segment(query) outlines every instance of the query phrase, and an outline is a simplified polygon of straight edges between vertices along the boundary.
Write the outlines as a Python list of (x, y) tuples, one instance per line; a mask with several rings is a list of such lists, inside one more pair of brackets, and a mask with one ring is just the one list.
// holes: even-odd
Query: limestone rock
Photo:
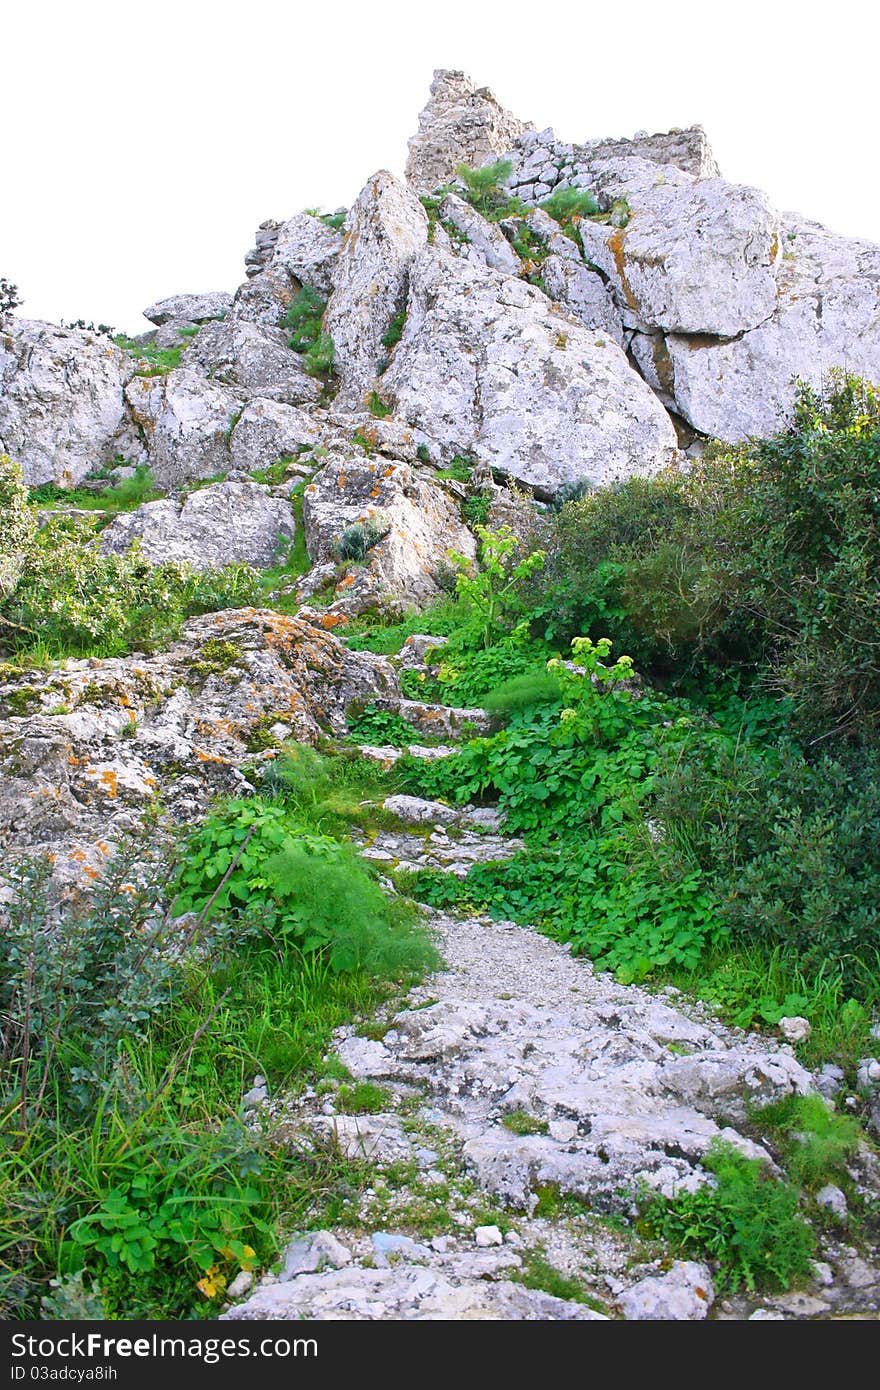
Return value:
[(232, 295), (225, 292), (210, 292), (202, 294), (184, 294), (168, 297), (150, 306), (143, 311), (144, 317), (157, 326), (165, 325), (173, 321), (189, 323), (201, 323), (224, 318), (232, 306)]
[(125, 394), (135, 420), (141, 428), (146, 442), (151, 469), (160, 487), (173, 490), (187, 482), (211, 477), (226, 472), (230, 462), (228, 442), (230, 433), (243, 404), (240, 393), (209, 380), (197, 372), (180, 366), (163, 377), (134, 377), (127, 386)]
[(418, 191), (429, 191), (450, 179), (461, 162), (473, 167), (506, 153), (527, 125), (502, 108), (488, 88), (475, 88), (463, 72), (455, 70), (435, 70), (431, 84), (429, 101), (420, 114), (418, 133), (409, 140), (406, 178)]
[(307, 285), (328, 296), (332, 287), (335, 265), (343, 245), (343, 235), (310, 214), (301, 213), (286, 221), (279, 230), (268, 267), (273, 273), (282, 269), (300, 285)]
[(706, 1318), (714, 1299), (714, 1287), (709, 1269), (703, 1264), (691, 1261), (675, 1261), (667, 1273), (645, 1278), (624, 1292), (618, 1301), (625, 1318), (629, 1320), (701, 1320)]
[(363, 456), (352, 457), (333, 456), (307, 486), (302, 500), (307, 549), (314, 565), (335, 558), (337, 544), (348, 525), (368, 523), (382, 533), (382, 538), (365, 553), (363, 566), (350, 569), (337, 588), (337, 605), (350, 614), (378, 604), (414, 609), (439, 595), (438, 577), (447, 565), (450, 548), (468, 557), (475, 556), (475, 542), (449, 497), (429, 476), (405, 464)]
[(449, 256), (437, 247), (429, 247), (413, 267), (406, 325), (392, 362), (382, 379), (383, 397), (393, 402), (399, 418), (433, 436), (449, 454), (470, 453), (499, 472), (550, 496), (564, 483), (585, 479), (599, 484), (638, 473), (650, 475), (674, 460), (677, 440), (669, 418), (615, 343), (552, 309), (545, 296), (531, 285)]
[[(65, 667), (38, 674), (31, 672), (0, 683), (0, 841), (4, 854), (52, 849), (59, 869), (75, 879), (102, 863), (109, 844), (122, 829), (136, 829), (144, 812), (160, 797), (171, 820), (194, 821), (217, 792), (234, 793), (247, 786), (237, 768), (254, 761), (252, 737), (280, 720), (293, 740), (314, 744), (323, 732), (345, 735), (347, 705), (399, 692), (393, 669), (385, 658), (350, 651), (318, 624), (269, 611), (243, 609), (194, 618), (185, 625), (181, 639), (160, 655), (66, 662)], [(207, 660), (201, 655), (208, 641), (214, 644)]]
[(257, 325), (236, 319), (205, 325), (183, 353), (182, 366), (191, 371), (201, 373), (220, 385), (228, 386), (246, 399), (257, 397), (292, 404), (316, 401), (320, 394), (320, 385), (306, 373), (301, 356), (288, 347), (286, 335), (278, 328)]
[(0, 449), (19, 462), (29, 486), (50, 482), (71, 487), (122, 452), (131, 452), (138, 447), (127, 423), (123, 387), (135, 368), (131, 358), (104, 336), (89, 332), (62, 329), (44, 322), (13, 319), (0, 332)]
[(246, 406), (235, 424), (229, 442), (230, 455), (233, 466), (246, 472), (268, 467), (282, 457), (295, 456), (302, 448), (312, 448), (321, 444), (325, 433), (320, 422), (303, 408), (260, 397), (251, 400)]
[(318, 1231), (301, 1238), (296, 1238), (289, 1243), (284, 1253), (284, 1267), (277, 1282), (284, 1284), (304, 1274), (316, 1272), (326, 1268), (340, 1269), (349, 1264), (352, 1258), (351, 1251), (329, 1231)]
[(591, 223), (587, 254), (609, 278), (621, 309), (629, 310), (643, 327), (679, 333), (732, 337), (756, 327), (770, 316), (776, 306), (776, 270), (780, 252), (778, 217), (765, 196), (757, 190), (718, 179), (705, 179), (679, 186), (665, 181), (632, 195), (633, 211), (627, 227), (601, 227)]
[(144, 556), (153, 564), (176, 560), (197, 570), (216, 569), (234, 561), (266, 569), (276, 562), (282, 549), (294, 540), (295, 524), (290, 504), (256, 483), (227, 481), (192, 492), (182, 504), (170, 498), (147, 503), (130, 512), (119, 514), (101, 534), (102, 549), (124, 553), (136, 539)]
[(604, 1316), (582, 1305), (506, 1280), (488, 1280), (480, 1268), (467, 1275), (467, 1263), (457, 1256), (455, 1272), (410, 1262), (403, 1250), (399, 1262), (387, 1269), (350, 1265), (343, 1269), (300, 1275), (289, 1283), (266, 1283), (258, 1286), (249, 1299), (221, 1314), (221, 1320), (263, 1320), (338, 1319), (343, 1308), (346, 1320), (432, 1320), (471, 1319), (508, 1321), (513, 1320), (604, 1320)]
[(310, 214), (302, 213), (281, 224), (272, 224), (272, 234), (255, 263), (248, 267), (248, 279), (236, 292), (231, 314), (234, 320), (259, 324), (272, 328), (279, 327), (292, 298), (303, 285), (308, 285), (326, 297), (331, 290), (334, 268), (343, 243), (343, 235)]
[(452, 243), (451, 249), (466, 258), (508, 275), (519, 275), (522, 263), (497, 224), (490, 223), (463, 199), (452, 192), (444, 198), (439, 211), (440, 218), (452, 224), (463, 239), (459, 244)]
[(333, 291), (323, 322), (335, 345), (335, 370), (341, 385), (336, 405), (348, 408), (362, 407), (375, 381), (378, 366), (383, 356), (382, 338), (387, 332), (394, 315), (405, 306), (409, 268), (417, 253), (427, 245), (428, 221), (424, 210), (414, 194), (389, 172), (381, 170), (369, 180), (347, 217), (345, 242), (336, 265)]
[(781, 1017), (778, 1023), (779, 1031), (788, 1043), (797, 1043), (807, 1040), (811, 1033), (811, 1026), (808, 1020), (800, 1016)]
[[(812, 1081), (787, 1048), (693, 1020), (659, 999), (601, 975), (528, 929), (485, 919), (464, 920), (436, 912), (429, 917), (450, 972), (432, 980), (415, 1006), (396, 1015), (381, 1045), (365, 1056), (344, 1040), (338, 1054), (357, 1078), (362, 1064), (370, 1076), (427, 1088), (438, 1113), (461, 1136), (465, 1160), (482, 1188), (510, 1206), (531, 1212), (537, 1189), (552, 1183), (589, 1201), (619, 1206), (640, 1182), (667, 1195), (696, 1188), (710, 1179), (700, 1160), (719, 1138), (770, 1165), (769, 1155), (731, 1127), (731, 1118), (745, 1120), (751, 1104), (807, 1091)], [(512, 1135), (501, 1116), (519, 1108), (547, 1123), (547, 1133)], [(434, 868), (422, 845), (413, 866)]]
[(623, 349), (625, 340), (621, 318), (607, 287), (601, 276), (578, 259), (551, 254), (541, 264), (541, 277), (549, 297), (580, 323), (597, 334), (606, 334)]
[(633, 338), (633, 349), (646, 375), (694, 428), (706, 434), (731, 442), (775, 433), (790, 420), (798, 378), (818, 387), (830, 369), (839, 365), (880, 384), (880, 245), (837, 236), (813, 223), (787, 217), (782, 224), (777, 304), (766, 322), (728, 343), (669, 333), (664, 340)]

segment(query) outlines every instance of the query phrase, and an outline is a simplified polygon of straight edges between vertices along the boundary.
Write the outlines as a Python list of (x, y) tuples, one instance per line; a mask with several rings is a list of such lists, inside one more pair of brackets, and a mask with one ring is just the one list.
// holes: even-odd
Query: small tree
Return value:
[(0, 277), (0, 323), (22, 303), (17, 286), (5, 278)]
[(480, 544), (480, 569), (475, 573), (470, 573), (471, 561), (451, 550), (449, 556), (459, 571), (456, 581), (456, 592), (459, 598), (473, 613), (480, 626), (484, 647), (491, 647), (505, 621), (523, 610), (518, 591), (521, 583), (543, 567), (546, 557), (544, 550), (537, 550), (517, 561), (520, 543), (509, 526), (503, 524), (496, 533), (482, 525), (475, 528)]

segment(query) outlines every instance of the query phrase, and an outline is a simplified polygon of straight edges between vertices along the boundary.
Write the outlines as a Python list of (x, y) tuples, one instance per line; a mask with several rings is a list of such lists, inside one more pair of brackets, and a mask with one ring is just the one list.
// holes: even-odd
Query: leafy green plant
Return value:
[(488, 648), (512, 614), (524, 610), (519, 587), (542, 567), (546, 557), (544, 551), (536, 551), (517, 560), (520, 542), (506, 524), (494, 532), (480, 525), (475, 528), (480, 541), (480, 567), (474, 574), (469, 559), (451, 551), (450, 557), (459, 570), (456, 586), (456, 592), (463, 606), (474, 614), (481, 628), (484, 646)]
[(324, 956), (333, 972), (362, 970), (382, 976), (423, 968), (436, 958), (406, 906), (387, 899), (350, 846), (310, 830), (300, 830), (284, 805), (256, 797), (248, 801), (231, 801), (223, 813), (208, 819), (196, 833), (181, 873), (175, 912), (197, 911), (261, 913), (265, 930), (286, 947)]
[(852, 1117), (839, 1114), (818, 1094), (788, 1096), (755, 1112), (753, 1119), (762, 1131), (781, 1137), (786, 1169), (797, 1183), (812, 1191), (845, 1175), (845, 1165), (858, 1148), (862, 1135), (858, 1121)]
[(311, 376), (321, 378), (328, 378), (332, 372), (335, 359), (335, 345), (331, 336), (325, 332), (321, 332), (313, 344), (303, 354), (303, 364), (307, 373)]
[(338, 560), (362, 563), (370, 549), (383, 539), (387, 532), (376, 519), (369, 519), (363, 522), (353, 523), (344, 529), (336, 545), (335, 552)]
[(459, 164), (456, 169), (456, 176), (464, 185), (466, 198), (481, 215), (492, 221), (497, 221), (504, 217), (520, 214), (528, 210), (523, 202), (504, 193), (501, 186), (510, 176), (512, 169), (512, 161), (502, 159), (477, 167), (470, 167), (465, 164)]
[(368, 705), (357, 716), (349, 721), (349, 736), (358, 743), (382, 746), (391, 745), (400, 747), (405, 746), (415, 741), (414, 728), (397, 713), (381, 709), (374, 705)]
[(387, 404), (374, 389), (370, 394), (368, 406), (371, 415), (376, 418), (383, 419), (393, 414), (393, 407)]
[(715, 1181), (670, 1199), (655, 1195), (646, 1201), (640, 1222), (648, 1233), (669, 1243), (677, 1252), (711, 1258), (716, 1267), (716, 1287), (721, 1291), (786, 1289), (810, 1276), (815, 1239), (800, 1213), (797, 1188), (769, 1176), (760, 1160), (748, 1159), (730, 1145), (716, 1142), (703, 1161)]
[(291, 331), (288, 347), (299, 353), (304, 353), (313, 345), (321, 333), (323, 317), (327, 302), (314, 288), (305, 285), (293, 297), (284, 316), (283, 325)]

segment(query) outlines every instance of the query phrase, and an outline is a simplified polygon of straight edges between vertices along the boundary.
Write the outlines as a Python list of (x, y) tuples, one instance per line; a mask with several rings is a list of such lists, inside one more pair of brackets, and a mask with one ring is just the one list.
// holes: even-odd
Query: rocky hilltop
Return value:
[[(703, 707), (663, 685), (667, 655), (747, 609), (730, 669), (761, 674), (796, 621), (707, 570), (690, 532), (670, 588), (666, 555), (601, 552), (610, 573), (641, 562), (631, 617), (614, 585), (594, 591), (599, 617), (637, 639), (660, 609), (644, 671), (589, 637), (573, 598), (599, 568), (594, 536), (574, 535), (574, 580), (527, 604), (550, 535), (567, 539), (565, 501), (658, 489), (617, 518), (625, 535), (698, 510), (691, 493), (714, 448), (780, 432), (834, 367), (880, 384), (880, 246), (839, 236), (722, 175), (702, 128), (566, 143), (518, 118), (458, 71), (438, 71), (409, 147), (405, 179), (375, 171), (350, 208), (263, 221), (236, 290), (172, 292), (143, 311), (154, 328), (138, 337), (0, 317), (0, 638), (10, 661), (0, 669), (0, 922), (15, 944), (0, 972), (1, 1060), (21, 1069), (0, 1096), (37, 1133), (52, 1069), (71, 1035), (71, 1154), (93, 1149), (111, 1096), (125, 1128), (136, 1114), (149, 1176), (84, 1179), (38, 1251), (27, 1174), (18, 1252), (0, 1270), (0, 1304), (50, 1316), (207, 1316), (205, 1299), (232, 1318), (602, 1318), (809, 1317), (877, 1315), (877, 1242), (846, 1223), (878, 1210), (880, 1166), (855, 1117), (880, 1129), (877, 1003), (850, 963), (876, 932), (870, 786), (838, 835), (834, 795), (854, 774), (829, 761), (817, 792), (812, 763), (776, 746), (788, 712), (740, 701), (733, 735), (717, 690), (728, 648), (701, 672)], [(700, 862), (666, 859), (691, 783), (680, 782), (666, 825), (651, 810), (656, 780), (685, 759), (711, 816), (747, 783), (755, 807), (778, 774), (804, 801), (754, 830), (754, 893), (767, 934), (761, 989), (739, 956), (699, 1007), (672, 988), (639, 989), (655, 969), (691, 969), (731, 941), (717, 920), (736, 894)], [(332, 935), (351, 903), (396, 945), (419, 937), (408, 997), (338, 984), (363, 962)], [(831, 650), (821, 712), (836, 739), (874, 718), (871, 657), (853, 680), (838, 641), (794, 671), (808, 685)], [(809, 974), (779, 975), (810, 930), (826, 939), (838, 974), (819, 965), (817, 997), (845, 1019), (845, 1066), (811, 1039)], [(727, 1182), (735, 1197), (724, 1250), (674, 1230)], [(875, 595), (873, 531), (837, 586), (854, 590), (856, 644)], [(800, 868), (789, 918), (785, 867), (803, 834), (828, 893), (809, 917)], [(57, 1014), (37, 995), (41, 969), (59, 998), (79, 974), (104, 1003)], [(213, 1183), (181, 1252), (177, 1203), (204, 1168)], [(117, 1238), (91, 1231), (99, 1209), (106, 1227), (148, 1231), (125, 1272)], [(280, 1263), (267, 1212), (303, 1217)], [(202, 1239), (200, 1220), (246, 1173), (249, 1186)], [(120, 857), (125, 905), (91, 911)], [(858, 470), (842, 485), (850, 527), (864, 524)], [(233, 1030), (260, 988), (271, 998), (246, 1040)], [(822, 603), (802, 611), (795, 571), (795, 617), (824, 639)], [(220, 1104), (230, 1110), (229, 1155), (217, 1157)], [(148, 1075), (125, 1030), (160, 1060)], [(448, 968), (412, 985), (437, 959), (425, 921)], [(46, 863), (30, 906), (29, 859)], [(288, 888), (299, 872), (313, 920)], [(704, 829), (691, 819), (682, 838), (688, 854)], [(186, 1154), (180, 1188), (158, 1190)], [(635, 1228), (642, 1210), (653, 1212), (650, 1243)], [(572, 603), (569, 628), (547, 608)]]

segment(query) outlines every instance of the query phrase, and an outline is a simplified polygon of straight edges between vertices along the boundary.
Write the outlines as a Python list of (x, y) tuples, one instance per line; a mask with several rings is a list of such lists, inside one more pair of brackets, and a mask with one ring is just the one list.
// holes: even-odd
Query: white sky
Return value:
[(0, 274), (20, 285), (23, 316), (105, 321), (132, 333), (144, 330), (141, 307), (170, 293), (236, 288), (259, 221), (287, 217), (307, 206), (347, 206), (376, 168), (400, 172), (435, 67), (460, 67), (514, 112), (573, 141), (702, 123), (726, 178), (764, 187), (779, 208), (798, 210), (843, 233), (880, 241), (877, 98), (880, 7), (865, 0), (786, 4), (753, 0), (722, 6), (709, 0), (626, 0), (483, 3), (478, 0), (442, 0), (431, 7), (393, 0), (227, 3), (222, 0), (64, 0), (7, 0), (0, 26), (3, 119), (0, 149)]

